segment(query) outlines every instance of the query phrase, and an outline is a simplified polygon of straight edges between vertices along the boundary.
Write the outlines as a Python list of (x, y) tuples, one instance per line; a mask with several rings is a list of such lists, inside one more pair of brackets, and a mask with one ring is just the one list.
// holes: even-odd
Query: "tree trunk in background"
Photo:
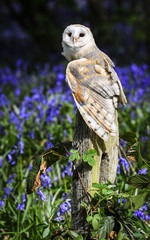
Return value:
[[(83, 187), (76, 170), (77, 169), (80, 174), (83, 184), (86, 190), (92, 195), (92, 184), (101, 182), (106, 183), (107, 179), (113, 183), (115, 181), (118, 162), (118, 148), (119, 142), (118, 131), (115, 138), (110, 136), (109, 142), (105, 142), (94, 132), (90, 129), (88, 127), (77, 109), (75, 132), (74, 131), (73, 148), (77, 149), (81, 157), (79, 161), (75, 162), (76, 169), (73, 170), (72, 194), (72, 227), (77, 230), (82, 234), (86, 234), (87, 228), (86, 230), (87, 225), (86, 220), (86, 213), (84, 209), (81, 205), (83, 203), (89, 204), (89, 201)], [(96, 158), (95, 156), (96, 164), (94, 167), (89, 166), (88, 164), (82, 160), (82, 155), (87, 153), (88, 149), (94, 149), (98, 152)], [(116, 125), (118, 126), (117, 112), (116, 110), (115, 121)]]

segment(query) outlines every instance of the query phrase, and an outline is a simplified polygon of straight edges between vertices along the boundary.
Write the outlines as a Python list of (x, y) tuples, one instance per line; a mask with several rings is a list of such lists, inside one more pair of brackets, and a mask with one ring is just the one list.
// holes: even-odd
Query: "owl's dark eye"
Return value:
[(71, 37), (72, 33), (70, 32), (69, 31), (68, 36)]
[(80, 37), (84, 37), (86, 35), (84, 33), (80, 33), (79, 35)]

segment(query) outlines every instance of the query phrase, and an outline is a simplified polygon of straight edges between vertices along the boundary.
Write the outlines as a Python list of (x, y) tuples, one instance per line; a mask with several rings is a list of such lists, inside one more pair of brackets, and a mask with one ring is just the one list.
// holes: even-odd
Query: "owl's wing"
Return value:
[(87, 125), (91, 128), (102, 138), (106, 141), (108, 140), (108, 134), (115, 136), (117, 131), (116, 126), (114, 122), (115, 115), (116, 99), (120, 97), (121, 92), (120, 87), (121, 83), (116, 80), (117, 79), (113, 80), (111, 74), (107, 72), (107, 71), (94, 61), (85, 58), (73, 61), (68, 64), (66, 72), (67, 80), (78, 108), (81, 114)]

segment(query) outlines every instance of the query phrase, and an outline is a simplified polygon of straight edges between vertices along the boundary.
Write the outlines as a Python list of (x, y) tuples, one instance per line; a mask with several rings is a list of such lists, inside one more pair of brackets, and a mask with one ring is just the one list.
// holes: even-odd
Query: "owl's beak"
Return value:
[(73, 38), (73, 42), (74, 44), (77, 43), (78, 39), (79, 38)]

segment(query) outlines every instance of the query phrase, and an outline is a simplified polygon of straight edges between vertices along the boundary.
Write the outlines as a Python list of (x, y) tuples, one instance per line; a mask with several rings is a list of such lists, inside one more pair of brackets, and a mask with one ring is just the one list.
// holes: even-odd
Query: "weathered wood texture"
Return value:
[[(72, 222), (71, 224), (74, 229), (79, 230), (80, 233), (85, 233), (87, 224), (86, 225), (85, 213), (81, 204), (84, 203), (90, 204), (89, 203), (87, 196), (83, 188), (80, 180), (76, 170), (77, 169), (80, 174), (83, 183), (86, 190), (92, 195), (94, 189), (92, 189), (92, 183), (98, 183), (102, 182), (104, 183), (108, 180), (113, 183), (115, 181), (118, 162), (118, 146), (119, 142), (118, 131), (115, 138), (110, 136), (109, 142), (105, 142), (94, 132), (90, 129), (88, 127), (84, 121), (78, 110), (77, 109), (75, 132), (74, 130), (73, 147), (75, 149), (77, 149), (81, 157), (79, 161), (75, 162), (75, 166), (76, 168), (73, 172), (72, 192), (71, 190), (72, 197)], [(86, 154), (89, 149), (94, 149), (98, 152), (96, 158), (95, 156), (96, 164), (94, 167), (90, 167), (87, 163), (83, 162), (82, 157), (83, 154)], [(116, 112), (116, 117), (115, 122), (118, 127), (117, 110)]]

